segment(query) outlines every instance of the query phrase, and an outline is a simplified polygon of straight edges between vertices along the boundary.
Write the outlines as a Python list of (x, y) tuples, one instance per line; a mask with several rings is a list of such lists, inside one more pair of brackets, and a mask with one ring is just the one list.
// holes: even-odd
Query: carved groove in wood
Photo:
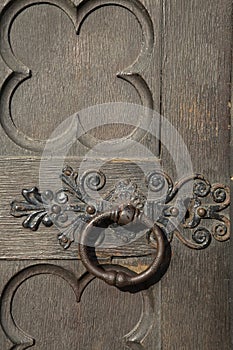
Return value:
[[(36, 264), (28, 267), (20, 271), (11, 278), (5, 287), (1, 295), (0, 314), (0, 319), (2, 328), (7, 337), (14, 345), (11, 349), (18, 350), (25, 350), (32, 347), (36, 344), (36, 340), (22, 330), (15, 322), (12, 310), (12, 306), (15, 295), (19, 287), (27, 280), (35, 276), (45, 274), (52, 274), (64, 279), (73, 290), (77, 303), (81, 302), (82, 295), (85, 289), (91, 281), (95, 279), (95, 277), (87, 272), (83, 274), (79, 279), (74, 274), (68, 270), (60, 266), (49, 264)], [(153, 323), (154, 305), (151, 290), (146, 290), (141, 293), (142, 297), (142, 312), (139, 320), (137, 324), (124, 338), (125, 343), (132, 349), (144, 349), (143, 345), (141, 344), (151, 330)], [(105, 270), (112, 267), (109, 265), (105, 265)], [(118, 269), (126, 270), (122, 266), (117, 266)]]
[[(131, 12), (137, 19), (141, 27), (144, 38), (141, 51), (134, 63), (121, 72), (117, 73), (117, 77), (124, 80), (133, 86), (139, 95), (143, 106), (153, 109), (153, 100), (151, 92), (146, 82), (140, 74), (147, 65), (152, 53), (154, 42), (154, 33), (152, 21), (148, 12), (139, 0), (116, 0), (112, 1), (108, 0), (89, 0), (81, 2), (77, 7), (69, 0), (11, 0), (5, 7), (0, 15), (0, 53), (4, 61), (12, 71), (3, 84), (0, 93), (0, 122), (4, 130), (11, 140), (23, 148), (38, 152), (44, 150), (45, 140), (32, 139), (31, 137), (26, 135), (14, 125), (11, 109), (11, 104), (12, 98), (17, 88), (26, 80), (31, 78), (31, 70), (22, 63), (19, 60), (14, 54), (10, 41), (10, 34), (12, 25), (17, 16), (27, 8), (35, 5), (44, 4), (55, 6), (62, 10), (71, 20), (75, 28), (77, 35), (79, 35), (83, 23), (90, 13), (104, 6), (111, 6), (109, 5), (119, 6)], [(91, 135), (83, 135), (79, 140), (88, 147), (92, 147), (99, 141)], [(128, 137), (138, 140), (146, 136), (144, 131), (136, 127)], [(149, 119), (153, 115), (148, 115)]]

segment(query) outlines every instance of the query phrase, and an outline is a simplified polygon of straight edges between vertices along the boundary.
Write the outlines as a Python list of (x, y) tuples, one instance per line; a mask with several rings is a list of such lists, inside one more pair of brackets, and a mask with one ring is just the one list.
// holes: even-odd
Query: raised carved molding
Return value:
[[(27, 280), (37, 275), (50, 274), (57, 276), (65, 280), (72, 289), (77, 302), (81, 302), (81, 297), (85, 289), (91, 281), (95, 279), (95, 277), (87, 272), (82, 275), (79, 279), (70, 271), (62, 267), (51, 264), (38, 264), (36, 265), (32, 265), (20, 271), (12, 277), (6, 285), (2, 293), (0, 303), (0, 319), (2, 328), (6, 336), (15, 345), (10, 349), (19, 350), (25, 350), (36, 345), (36, 340), (22, 330), (19, 325), (17, 325), (14, 319), (12, 308), (13, 301), (18, 288)], [(141, 291), (142, 301), (142, 310), (140, 319), (135, 327), (128, 334), (124, 336), (124, 340), (130, 349), (144, 349), (142, 342), (151, 330), (153, 324), (154, 310), (153, 296), (151, 290), (147, 290), (142, 292)], [(120, 266), (115, 266), (119, 270), (127, 270), (127, 273), (134, 273)], [(108, 265), (104, 265), (105, 270), (112, 269), (112, 266)]]
[[(15, 92), (24, 81), (31, 78), (31, 72), (30, 68), (25, 66), (14, 54), (10, 41), (10, 34), (12, 25), (14, 21), (20, 13), (29, 7), (41, 4), (45, 4), (58, 7), (69, 17), (73, 24), (78, 36), (83, 23), (90, 13), (104, 6), (119, 6), (131, 12), (137, 19), (141, 27), (144, 39), (143, 39), (141, 51), (133, 63), (122, 71), (117, 73), (117, 77), (124, 80), (133, 86), (139, 95), (143, 106), (153, 109), (153, 100), (151, 92), (146, 82), (140, 74), (144, 68), (148, 66), (153, 49), (154, 41), (154, 33), (152, 21), (148, 12), (139, 0), (92, 0), (82, 1), (77, 7), (69, 0), (11, 0), (2, 11), (0, 15), (0, 53), (4, 61), (12, 71), (2, 85), (0, 93), (0, 122), (5, 132), (11, 140), (21, 147), (37, 152), (43, 151), (46, 141), (34, 139), (20, 131), (14, 123), (11, 108), (11, 104), (12, 98)], [(88, 134), (80, 136), (80, 141), (88, 147), (92, 147), (99, 141), (94, 137)], [(146, 132), (137, 126), (128, 137), (135, 140), (139, 140), (145, 136)], [(152, 114), (148, 111), (148, 118), (152, 118)], [(58, 138), (63, 140), (63, 134)]]

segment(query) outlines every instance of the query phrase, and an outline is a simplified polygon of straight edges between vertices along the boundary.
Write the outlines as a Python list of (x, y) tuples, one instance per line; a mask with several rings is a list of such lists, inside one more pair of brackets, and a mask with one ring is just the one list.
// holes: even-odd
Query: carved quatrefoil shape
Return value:
[[(12, 98), (15, 92), (24, 81), (31, 78), (31, 73), (30, 68), (21, 63), (14, 53), (10, 40), (10, 33), (12, 25), (17, 15), (29, 7), (36, 5), (45, 4), (57, 7), (61, 10), (69, 17), (73, 24), (77, 35), (79, 35), (83, 23), (90, 13), (104, 6), (119, 6), (131, 12), (136, 18), (140, 25), (144, 37), (140, 53), (133, 63), (122, 71), (117, 73), (117, 77), (124, 80), (133, 86), (139, 95), (143, 106), (148, 107), (148, 122), (153, 117), (149, 110), (153, 109), (153, 100), (151, 92), (146, 82), (140, 74), (144, 68), (148, 66), (154, 46), (154, 33), (152, 21), (147, 10), (139, 0), (90, 0), (82, 1), (77, 7), (69, 0), (10, 0), (0, 14), (0, 53), (4, 61), (12, 72), (6, 79), (2, 86), (0, 96), (0, 122), (4, 130), (11, 140), (21, 147), (35, 152), (39, 152), (43, 151), (46, 141), (31, 138), (18, 129), (14, 123), (11, 108)], [(90, 148), (100, 142), (93, 135), (84, 134), (78, 140)], [(140, 140), (145, 136), (146, 132), (139, 127), (142, 120), (140, 120), (139, 125), (126, 137), (136, 140)], [(59, 136), (59, 143), (65, 142), (63, 135)]]
[[(39, 275), (53, 275), (64, 280), (74, 293), (74, 297), (79, 304), (83, 293), (88, 286), (95, 278), (94, 276), (87, 272), (78, 278), (70, 271), (61, 266), (50, 264), (38, 264), (29, 266), (15, 274), (6, 285), (1, 295), (0, 306), (0, 317), (1, 325), (8, 339), (15, 345), (10, 349), (23, 350), (36, 346), (36, 340), (21, 329), (19, 325), (15, 321), (12, 309), (13, 300), (19, 287), (29, 279)], [(142, 303), (142, 309), (140, 319), (136, 325), (129, 333), (124, 336), (124, 343), (131, 349), (136, 349), (143, 350), (144, 348), (142, 344), (143, 340), (145, 339), (153, 325), (153, 316), (155, 311), (154, 307), (152, 291), (150, 290), (141, 291)], [(127, 273), (136, 274), (120, 266), (115, 267), (120, 271), (123, 271), (127, 270)], [(106, 264), (105, 269), (111, 269), (111, 266), (107, 265)]]

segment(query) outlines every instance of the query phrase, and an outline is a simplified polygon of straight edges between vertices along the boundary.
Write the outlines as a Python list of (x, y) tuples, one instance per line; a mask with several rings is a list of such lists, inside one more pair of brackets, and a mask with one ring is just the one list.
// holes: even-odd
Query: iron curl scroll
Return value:
[[(104, 190), (107, 178), (103, 172), (92, 169), (80, 175), (67, 165), (60, 176), (64, 187), (55, 192), (48, 190), (41, 194), (36, 187), (29, 189), (24, 189), (22, 193), (24, 201), (13, 201), (11, 205), (11, 214), (15, 217), (25, 217), (23, 227), (36, 232), (41, 224), (49, 227), (54, 225), (59, 229), (58, 240), (65, 250), (74, 242), (78, 244), (80, 257), (88, 271), (96, 276), (117, 287), (124, 287), (141, 284), (154, 275), (160, 270), (165, 258), (166, 245), (170, 245), (175, 237), (189, 248), (200, 250), (208, 247), (212, 239), (220, 242), (227, 241), (230, 237), (230, 222), (228, 217), (222, 212), (230, 206), (230, 188), (220, 183), (212, 184), (202, 174), (195, 174), (174, 183), (168, 174), (161, 171), (156, 171), (146, 175), (145, 180), (148, 191), (155, 194), (162, 191), (163, 195), (153, 198), (147, 198), (137, 185), (129, 179), (124, 179), (118, 182), (112, 190), (107, 192), (103, 195), (102, 200), (91, 198), (90, 192)], [(105, 241), (105, 229), (111, 225), (113, 234), (116, 229), (125, 225), (129, 227), (144, 224), (144, 233), (148, 239), (148, 245), (153, 247), (155, 254), (154, 260), (147, 270), (133, 278), (123, 274), (116, 273), (114, 269), (107, 272), (93, 262), (89, 253), (89, 247), (93, 250)], [(124, 238), (130, 244), (132, 240), (137, 240), (137, 231), (133, 230), (133, 235), (128, 228), (128, 237), (121, 237), (120, 232), (115, 236), (119, 239)], [(186, 192), (187, 184), (190, 190), (190, 182), (193, 190)], [(102, 227), (102, 230), (93, 231), (98, 226)], [(211, 228), (206, 224), (211, 222)]]

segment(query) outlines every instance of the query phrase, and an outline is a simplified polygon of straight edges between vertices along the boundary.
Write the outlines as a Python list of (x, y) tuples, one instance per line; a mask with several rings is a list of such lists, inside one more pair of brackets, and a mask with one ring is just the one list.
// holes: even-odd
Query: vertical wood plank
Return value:
[[(232, 30), (231, 18), (232, 6), (231, 0), (202, 2), (198, 0), (190, 1), (176, 0), (171, 2), (164, 1), (164, 32), (162, 114), (172, 123), (182, 136), (187, 146), (191, 156), (194, 172), (202, 173), (213, 182), (221, 182), (229, 184), (229, 161), (230, 157), (229, 148), (229, 135), (230, 116), (229, 105), (230, 97)], [(173, 255), (170, 268), (162, 283), (162, 349), (230, 349), (229, 312), (229, 243), (214, 243), (207, 250), (198, 252), (190, 250), (174, 240), (172, 244)], [(165, 144), (162, 148), (162, 158), (165, 169), (176, 178), (173, 162), (165, 154)], [(179, 149), (178, 143), (173, 146)]]

